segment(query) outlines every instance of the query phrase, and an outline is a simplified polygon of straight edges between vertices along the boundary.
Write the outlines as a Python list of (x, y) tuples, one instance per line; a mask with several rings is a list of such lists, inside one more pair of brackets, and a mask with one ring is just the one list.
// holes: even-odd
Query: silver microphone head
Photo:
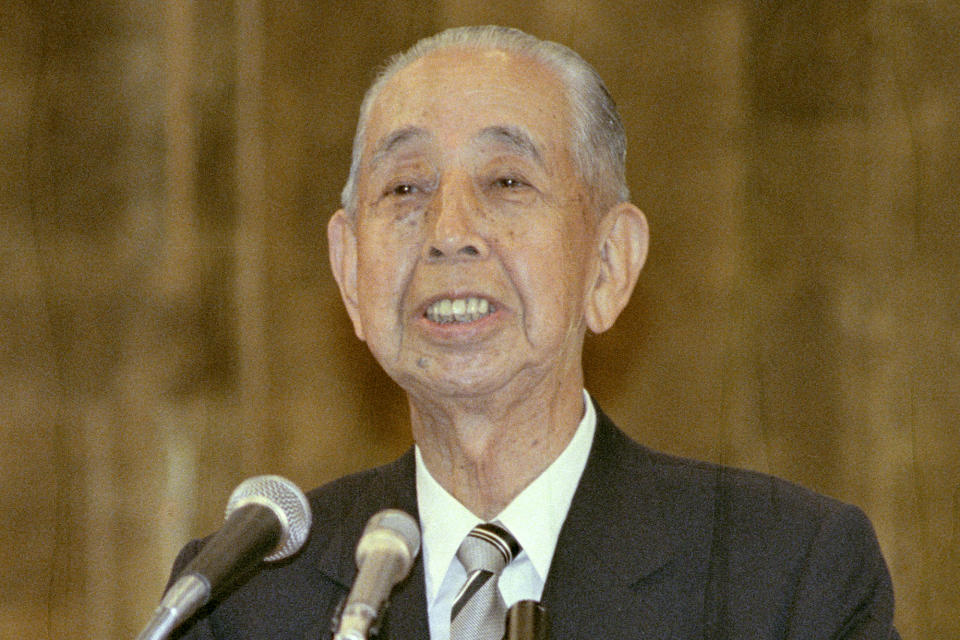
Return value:
[(334, 640), (364, 640), (369, 637), (371, 628), (389, 597), (391, 590), (408, 575), (420, 546), (420, 534), (418, 525), (412, 516), (398, 509), (388, 509), (379, 512), (370, 518), (357, 544), (356, 557), (358, 572), (335, 626)]
[(371, 552), (380, 550), (386, 547), (398, 550), (404, 558), (404, 565), (401, 571), (400, 580), (408, 573), (419, 551), (421, 538), (419, 527), (415, 519), (407, 513), (398, 509), (387, 509), (377, 513), (371, 517), (366, 526), (356, 549), (357, 566), (361, 566), (366, 555)]
[(229, 517), (233, 511), (240, 507), (250, 504), (258, 504), (269, 508), (277, 515), (282, 527), (282, 534), (279, 542), (270, 555), (266, 556), (264, 560), (271, 561), (283, 559), (299, 551), (308, 537), (312, 519), (311, 511), (306, 496), (294, 483), (278, 475), (263, 475), (249, 478), (236, 487), (228, 500), (225, 517)]

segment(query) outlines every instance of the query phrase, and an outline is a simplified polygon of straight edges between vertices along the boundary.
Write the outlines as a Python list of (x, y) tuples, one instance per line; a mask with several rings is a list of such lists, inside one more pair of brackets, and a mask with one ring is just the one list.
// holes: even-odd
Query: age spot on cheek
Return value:
[(417, 366), (422, 369), (426, 369), (429, 365), (429, 361), (426, 357), (422, 357), (417, 360)]

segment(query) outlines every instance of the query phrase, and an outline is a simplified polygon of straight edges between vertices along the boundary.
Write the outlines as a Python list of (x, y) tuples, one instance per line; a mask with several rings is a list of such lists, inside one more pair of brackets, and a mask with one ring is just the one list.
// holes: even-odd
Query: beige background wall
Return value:
[(588, 386), (604, 408), (636, 438), (660, 449), (774, 473), (861, 506), (872, 518), (894, 575), (900, 630), (909, 638), (960, 637), (960, 418), (960, 6), (951, 0), (634, 2), (602, 0), (501, 1), (247, 2), (6, 0), (0, 7), (0, 597), (0, 637), (130, 639), (153, 610), (175, 551), (190, 537), (215, 529), (231, 488), (252, 473), (279, 472), (306, 487), (394, 457), (409, 444), (402, 398), (353, 336), (328, 272), (324, 228), (346, 174), (350, 141), (361, 92), (384, 57), (445, 26), (482, 22), (507, 23), (571, 45), (597, 67), (621, 107), (630, 140), (629, 180), (652, 225), (652, 253), (634, 299), (616, 328), (587, 345)]

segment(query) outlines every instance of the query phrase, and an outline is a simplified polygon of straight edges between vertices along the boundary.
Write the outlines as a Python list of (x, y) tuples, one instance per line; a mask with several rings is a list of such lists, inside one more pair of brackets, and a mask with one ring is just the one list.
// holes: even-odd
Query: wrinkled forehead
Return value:
[(372, 105), (363, 140), (363, 165), (399, 145), (427, 140), (447, 149), (482, 143), (506, 145), (544, 161), (556, 154), (567, 155), (569, 132), (568, 104), (563, 85), (555, 72), (540, 62), (524, 55), (500, 50), (445, 49), (425, 55), (399, 71), (387, 81)]

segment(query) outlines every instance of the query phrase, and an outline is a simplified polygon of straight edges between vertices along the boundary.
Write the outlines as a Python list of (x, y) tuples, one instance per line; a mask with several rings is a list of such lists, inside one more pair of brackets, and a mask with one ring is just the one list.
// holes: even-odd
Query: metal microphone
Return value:
[(238, 486), (231, 495), (226, 508), (225, 523), (183, 570), (163, 598), (152, 619), (138, 636), (136, 640), (162, 640), (238, 576), (263, 560), (279, 560), (296, 553), (303, 545), (309, 532), (312, 517), (307, 499), (297, 486), (280, 476), (266, 475), (247, 479)]
[(510, 607), (507, 612), (504, 640), (549, 640), (549, 621), (546, 610), (540, 603), (532, 600), (521, 600)]
[(358, 571), (336, 627), (334, 640), (366, 640), (374, 623), (378, 618), (393, 588), (407, 576), (420, 548), (420, 533), (418, 525), (412, 516), (400, 510), (388, 509), (375, 514), (368, 522), (357, 545), (356, 556)]

